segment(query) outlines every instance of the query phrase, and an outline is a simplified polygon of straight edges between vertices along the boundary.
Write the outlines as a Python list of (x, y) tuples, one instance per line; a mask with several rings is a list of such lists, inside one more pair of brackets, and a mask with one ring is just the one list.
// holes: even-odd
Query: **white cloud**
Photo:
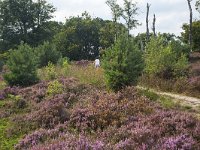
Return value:
[[(146, 4), (147, 2), (151, 4), (149, 18), (150, 22), (150, 26), (151, 26), (154, 12), (156, 15), (156, 28), (157, 32), (165, 32), (174, 33), (178, 35), (180, 35), (181, 29), (181, 27), (183, 23), (187, 23), (189, 20), (189, 11), (187, 3), (187, 1), (181, 0), (134, 0), (137, 2), (139, 9), (139, 14), (136, 18), (142, 23), (142, 26), (140, 26), (136, 29), (133, 30), (132, 33), (136, 34), (139, 32), (145, 32), (145, 26)], [(58, 21), (65, 21), (65, 18), (67, 18), (71, 16), (75, 16), (79, 15), (83, 12), (86, 11), (90, 13), (93, 17), (99, 17), (105, 19), (112, 19), (109, 7), (105, 4), (105, 0), (47, 0), (48, 2), (53, 4), (57, 9), (57, 10), (54, 15), (55, 17), (54, 19)], [(192, 4), (193, 5), (193, 9), (195, 16), (198, 16), (197, 13), (194, 8), (194, 0)], [(118, 0), (119, 4), (123, 4), (123, 0)]]

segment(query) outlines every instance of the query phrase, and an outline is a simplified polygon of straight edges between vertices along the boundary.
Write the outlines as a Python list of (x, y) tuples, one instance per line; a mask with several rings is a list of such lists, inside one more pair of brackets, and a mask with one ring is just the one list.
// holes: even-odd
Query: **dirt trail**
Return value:
[(142, 86), (137, 86), (138, 89), (148, 90), (153, 92), (159, 95), (168, 96), (177, 100), (179, 100), (183, 103), (187, 104), (193, 107), (197, 107), (200, 106), (200, 99), (198, 98), (191, 97), (187, 96), (183, 96), (183, 95), (176, 94), (165, 92), (155, 91), (157, 90), (141, 87)]

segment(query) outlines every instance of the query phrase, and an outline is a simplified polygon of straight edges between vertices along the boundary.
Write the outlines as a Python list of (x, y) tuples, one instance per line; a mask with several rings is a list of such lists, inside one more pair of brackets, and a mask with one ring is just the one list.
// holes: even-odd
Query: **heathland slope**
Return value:
[(0, 121), (8, 124), (2, 128), (0, 147), (2, 149), (31, 149), (35, 150), (70, 149), (93, 149), (97, 150), (108, 149), (136, 149), (140, 150), (159, 149), (200, 149), (200, 121), (194, 114), (184, 110), (180, 107), (176, 105), (170, 107), (166, 107), (158, 102), (148, 98), (142, 92), (137, 90), (133, 87), (129, 87), (117, 93), (107, 92), (106, 90), (100, 89), (92, 85), (80, 83), (78, 79), (74, 78), (63, 78), (52, 81), (43, 81), (33, 86), (25, 88), (9, 87), (4, 88), (1, 92)]

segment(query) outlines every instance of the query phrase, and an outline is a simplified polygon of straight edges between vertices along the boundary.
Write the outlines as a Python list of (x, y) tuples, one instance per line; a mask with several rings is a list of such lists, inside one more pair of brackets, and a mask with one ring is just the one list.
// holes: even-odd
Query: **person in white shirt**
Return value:
[(100, 62), (99, 58), (96, 58), (95, 61), (95, 68), (101, 67), (100, 66)]

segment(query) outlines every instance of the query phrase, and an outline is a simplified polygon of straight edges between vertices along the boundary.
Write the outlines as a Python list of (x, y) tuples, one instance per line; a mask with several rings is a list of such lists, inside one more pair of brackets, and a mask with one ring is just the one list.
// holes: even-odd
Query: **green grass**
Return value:
[(148, 90), (139, 90), (139, 94), (146, 97), (152, 101), (158, 102), (162, 107), (169, 109), (178, 108), (176, 107), (181, 107), (179, 103), (175, 101), (171, 98), (166, 96), (163, 96), (159, 95), (152, 91)]
[(171, 109), (175, 108), (180, 107), (179, 104), (180, 103), (175, 102), (175, 101), (168, 97), (161, 96), (159, 99), (160, 100), (158, 100), (162, 107), (163, 106), (165, 108)]
[(14, 145), (17, 144), (21, 136), (20, 135), (16, 135), (8, 136), (8, 131), (10, 127), (11, 129), (11, 123), (8, 118), (3, 118), (5, 119), (0, 119), (0, 150), (12, 150), (14, 149)]
[(142, 96), (144, 96), (148, 98), (153, 101), (158, 101), (159, 97), (159, 95), (147, 89), (148, 90), (139, 90), (139, 94)]

